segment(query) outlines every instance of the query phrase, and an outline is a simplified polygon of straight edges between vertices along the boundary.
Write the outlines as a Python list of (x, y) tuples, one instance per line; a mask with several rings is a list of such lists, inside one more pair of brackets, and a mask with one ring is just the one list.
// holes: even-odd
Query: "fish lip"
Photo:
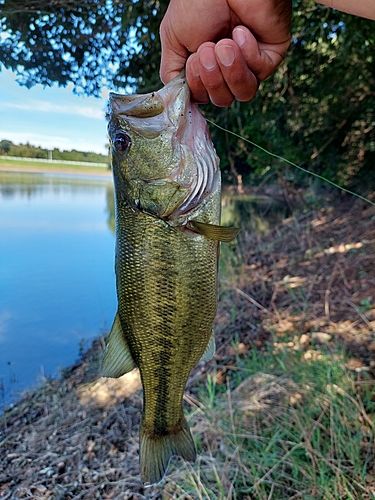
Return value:
[[(108, 102), (107, 119), (110, 119), (111, 114), (120, 115), (124, 115), (137, 118), (151, 118), (159, 115), (168, 109), (168, 103), (164, 102), (162, 95), (167, 94), (170, 88), (179, 87), (183, 87), (186, 83), (186, 79), (182, 72), (179, 76), (172, 80), (166, 85), (159, 90), (150, 93), (142, 94), (133, 94), (131, 95), (112, 92), (109, 93)], [(185, 105), (189, 96), (187, 96)], [(143, 97), (142, 101), (139, 97)]]
[(165, 107), (157, 93), (146, 94), (144, 100), (135, 99), (134, 96), (130, 96), (119, 94), (111, 93), (109, 95), (109, 105), (113, 113), (120, 116), (124, 114), (129, 117), (142, 118), (151, 118), (160, 115), (165, 111)]

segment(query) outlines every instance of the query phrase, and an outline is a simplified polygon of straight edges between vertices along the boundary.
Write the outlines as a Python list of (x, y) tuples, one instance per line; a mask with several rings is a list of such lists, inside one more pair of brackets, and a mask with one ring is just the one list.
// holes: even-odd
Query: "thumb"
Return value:
[(179, 75), (184, 68), (189, 54), (188, 50), (173, 36), (162, 22), (160, 27), (161, 49), (160, 77), (163, 83), (166, 84), (174, 78)]

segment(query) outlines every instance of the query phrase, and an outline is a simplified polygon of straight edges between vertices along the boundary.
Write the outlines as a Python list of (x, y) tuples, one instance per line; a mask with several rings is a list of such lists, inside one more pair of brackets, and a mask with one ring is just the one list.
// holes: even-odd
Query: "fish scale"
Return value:
[[(122, 253), (119, 257), (117, 288), (119, 300), (119, 314), (122, 324), (132, 324), (126, 335), (130, 349), (134, 354), (135, 361), (140, 370), (144, 391), (144, 421), (146, 428), (152, 427), (156, 415), (166, 414), (164, 428), (157, 431), (166, 433), (171, 428), (175, 428), (182, 417), (182, 408), (181, 404), (184, 388), (191, 368), (198, 362), (206, 347), (212, 332), (212, 325), (216, 310), (216, 290), (217, 242), (195, 235), (187, 235), (158, 221), (141, 212), (132, 212), (126, 206), (118, 210), (118, 238), (121, 242)], [(144, 245), (131, 245), (132, 234), (137, 234), (140, 230), (143, 234), (142, 241)], [(155, 373), (159, 368), (163, 370), (167, 369), (171, 374), (163, 378), (155, 377)], [(202, 271), (201, 258), (207, 263)], [(173, 386), (169, 383), (172, 378)]]

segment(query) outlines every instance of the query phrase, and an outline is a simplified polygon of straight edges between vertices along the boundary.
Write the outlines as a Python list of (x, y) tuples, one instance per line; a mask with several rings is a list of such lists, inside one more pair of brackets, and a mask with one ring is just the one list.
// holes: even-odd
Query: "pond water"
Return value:
[[(107, 331), (111, 326), (116, 310), (114, 263), (114, 223), (113, 186), (110, 178), (39, 174), (13, 174), (0, 172), (0, 412), (20, 395), (22, 391), (42, 381), (43, 377), (57, 377), (61, 369), (75, 362), (81, 349), (89, 346), (92, 339)], [(238, 246), (231, 244), (222, 248), (221, 254), (227, 266), (237, 265), (232, 255), (237, 252), (248, 232), (265, 233), (285, 216), (285, 210), (269, 201), (243, 197), (223, 196), (223, 224), (242, 227)]]
[(41, 175), (0, 173), (0, 411), (24, 390), (45, 376), (58, 377), (60, 369), (71, 364), (77, 359), (80, 348), (88, 346), (91, 340), (110, 327), (116, 310), (114, 263), (114, 243), (113, 222), (110, 217), (113, 192), (111, 179)]

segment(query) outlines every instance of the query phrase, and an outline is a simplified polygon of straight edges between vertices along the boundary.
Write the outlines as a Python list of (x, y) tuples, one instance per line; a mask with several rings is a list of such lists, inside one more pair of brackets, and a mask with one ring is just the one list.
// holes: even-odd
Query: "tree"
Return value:
[[(375, 22), (351, 16), (319, 5), (312, 0), (294, 0), (293, 38), (290, 51), (277, 72), (262, 84), (256, 98), (249, 103), (234, 103), (227, 109), (204, 106), (204, 113), (218, 123), (248, 138), (273, 152), (343, 185), (352, 185), (363, 181), (368, 188), (374, 187), (368, 179), (374, 180), (375, 144)], [(115, 90), (130, 84), (139, 91), (151, 91), (161, 86), (158, 74), (160, 57), (159, 26), (169, 0), (3, 0), (1, 6), (0, 27), (4, 34), (0, 41), (0, 62), (20, 75), (21, 83), (31, 86), (36, 83), (48, 85), (56, 82), (63, 86), (72, 81), (76, 90), (89, 94), (97, 94), (103, 84)], [(298, 172), (246, 143), (216, 128), (211, 128), (212, 135), (222, 161), (222, 167), (246, 182), (261, 182), (281, 170), (292, 179), (302, 182)]]
[(73, 83), (77, 92), (83, 92), (89, 95), (97, 95), (103, 85), (114, 88), (123, 87), (128, 84), (153, 87), (160, 84), (158, 73), (160, 47), (158, 28), (168, 2), (164, 0), (30, 0), (3, 0), (0, 10), (0, 26), (3, 36), (0, 40), (0, 61), (7, 68), (17, 73), (20, 78), (20, 83), (29, 87), (37, 83), (49, 86), (55, 82), (64, 86), (69, 82)]
[(0, 154), (3, 155), (7, 155), (13, 145), (13, 144), (11, 141), (7, 140), (1, 140), (0, 143)]

